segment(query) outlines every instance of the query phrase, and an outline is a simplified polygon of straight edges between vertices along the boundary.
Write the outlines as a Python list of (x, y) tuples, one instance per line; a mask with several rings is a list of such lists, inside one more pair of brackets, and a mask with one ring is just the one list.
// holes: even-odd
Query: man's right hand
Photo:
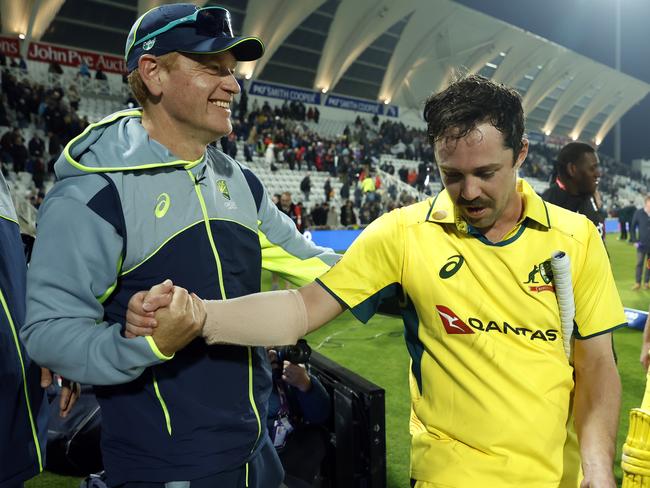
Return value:
[(644, 342), (643, 341), (641, 348), (641, 350), (640, 361), (645, 371), (647, 372), (650, 364), (650, 358), (649, 354), (650, 352), (650, 343)]
[(172, 300), (172, 294), (174, 286), (171, 280), (167, 279), (164, 282), (154, 286), (148, 291), (141, 291), (134, 294), (129, 301), (126, 316), (126, 322), (125, 337), (130, 338), (142, 336), (152, 335), (153, 330), (157, 325), (155, 318), (154, 313), (158, 308), (169, 306)]
[(155, 313), (155, 318), (157, 325), (153, 330), (152, 337), (161, 353), (168, 357), (183, 348), (193, 340), (201, 335), (206, 316), (205, 304), (195, 294), (190, 295), (184, 288), (175, 285), (171, 302), (168, 307), (158, 309)]

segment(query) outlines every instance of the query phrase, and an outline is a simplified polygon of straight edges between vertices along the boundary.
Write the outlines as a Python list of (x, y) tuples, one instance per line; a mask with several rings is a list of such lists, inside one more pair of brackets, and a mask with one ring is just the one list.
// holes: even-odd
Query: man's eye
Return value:
[(492, 178), (495, 174), (494, 170), (490, 172), (480, 173), (478, 176), (482, 179), (488, 179)]

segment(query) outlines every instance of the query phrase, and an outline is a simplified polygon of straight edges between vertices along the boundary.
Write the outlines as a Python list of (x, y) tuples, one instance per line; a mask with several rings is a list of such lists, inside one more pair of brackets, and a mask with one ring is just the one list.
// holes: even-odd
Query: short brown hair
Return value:
[(515, 159), (523, 147), (524, 116), (520, 95), (513, 89), (478, 75), (469, 75), (455, 81), (446, 89), (428, 98), (424, 110), (424, 118), (428, 125), (427, 132), (432, 147), (443, 138), (461, 139), (483, 122), (488, 122), (503, 134), (505, 147), (513, 149)]
[[(139, 69), (137, 68), (128, 75), (127, 80), (132, 93), (140, 105), (140, 106), (144, 107), (148, 101), (151, 95), (146, 85), (143, 81), (139, 73)], [(161, 67), (166, 70), (170, 70), (174, 65), (178, 56), (178, 52), (172, 52), (156, 57)]]

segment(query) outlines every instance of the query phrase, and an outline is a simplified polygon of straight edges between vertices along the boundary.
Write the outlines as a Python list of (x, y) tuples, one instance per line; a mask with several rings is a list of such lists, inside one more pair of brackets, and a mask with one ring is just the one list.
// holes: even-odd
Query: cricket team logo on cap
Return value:
[(450, 309), (444, 306), (436, 305), (436, 308), (440, 317), (444, 327), (448, 334), (474, 334), (474, 331), (469, 327)]
[(148, 51), (154, 47), (156, 40), (155, 36), (154, 38), (146, 41), (142, 44), (142, 48), (144, 51)]
[(231, 199), (229, 191), (227, 184), (225, 180), (218, 180), (216, 183), (217, 188), (226, 199), (229, 200)]

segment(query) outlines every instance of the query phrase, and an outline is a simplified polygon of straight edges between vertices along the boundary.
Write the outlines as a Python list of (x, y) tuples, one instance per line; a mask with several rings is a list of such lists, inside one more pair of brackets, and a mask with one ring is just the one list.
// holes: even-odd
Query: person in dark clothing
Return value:
[(0, 97), (0, 126), (9, 126), (10, 124), (7, 113), (6, 108), (2, 99)]
[[(172, 279), (215, 298), (240, 296), (259, 291), (262, 262), (298, 282), (307, 282), (321, 274), (339, 258), (303, 238), (271, 202), (257, 176), (217, 149), (213, 143), (233, 130), (228, 104), (241, 90), (233, 74), (237, 63), (261, 58), (264, 45), (255, 37), (233, 37), (229, 11), (181, 3), (160, 5), (137, 19), (130, 31), (126, 59), (130, 85), (143, 108), (107, 116), (76, 141), (70, 143), (56, 165), (57, 181), (39, 209), (39, 232), (28, 274), (27, 314), (21, 337), (33, 359), (84, 383), (95, 385), (102, 412), (102, 458), (110, 487), (131, 488), (176, 486), (274, 488), (282, 483), (283, 469), (264, 428), (268, 396), (272, 388), (266, 349), (210, 345), (197, 337), (200, 328), (176, 323), (168, 333), (158, 327), (153, 338), (125, 337), (127, 303), (135, 301), (142, 315), (152, 310), (131, 296), (151, 279)], [(281, 257), (263, 257), (259, 232)], [(312, 272), (301, 264), (308, 259)], [(133, 267), (134, 274), (120, 272)]]
[(620, 228), (620, 233), (619, 240), (627, 241), (629, 237), (630, 242), (635, 242), (631, 235), (628, 234), (631, 228), (633, 216), (637, 209), (631, 205), (627, 205), (619, 210), (618, 215), (619, 222)]
[(353, 203), (348, 199), (342, 207), (341, 210), (341, 214), (340, 216), (342, 226), (349, 226), (357, 224), (356, 216), (354, 212)]
[(25, 287), (26, 263), (16, 215), (4, 178), (0, 174), (0, 233), (3, 242), (0, 248), (0, 292), (4, 306), (0, 308), (0, 340), (3, 345), (3, 352), (0, 356), (2, 381), (0, 383), (0, 486), (22, 487), (22, 482), (41, 472), (44, 466), (45, 429), (38, 429), (39, 425), (43, 427), (42, 419), (47, 419), (47, 403), (40, 387), (40, 368), (27, 356), (25, 348), (15, 337), (24, 324), (25, 306)]
[(604, 222), (604, 217), (600, 209), (599, 198), (597, 192), (598, 181), (601, 175), (599, 164), (599, 159), (594, 148), (583, 142), (571, 142), (560, 150), (557, 160), (557, 177), (555, 181), (541, 196), (544, 200), (564, 208), (584, 215), (596, 225), (603, 240), (605, 235)]
[(11, 154), (15, 139), (14, 130), (9, 130), (4, 133), (0, 139), (0, 161), (4, 163), (12, 163), (13, 159)]
[(281, 195), (277, 204), (278, 209), (289, 217), (295, 224), (297, 229), (302, 233), (304, 229), (303, 227), (302, 214), (300, 207), (293, 203), (292, 198), (292, 194), (289, 192), (285, 192), (281, 194)]
[(399, 177), (402, 182), (407, 183), (408, 170), (403, 164), (398, 171), (398, 173)]
[[(0, 342), (2, 349), (0, 356), (0, 449), (0, 486), (10, 488), (22, 488), (23, 482), (41, 472), (45, 465), (45, 449), (47, 437), (47, 425), (50, 409), (43, 389), (51, 384), (52, 376), (49, 370), (42, 370), (29, 356), (24, 345), (17, 337), (25, 322), (26, 257), (16, 214), (6, 182), (0, 172), (0, 260), (0, 295), (3, 306), (0, 306)], [(76, 395), (69, 386), (64, 386), (59, 404), (61, 417), (65, 417), (75, 403)]]
[(30, 140), (28, 146), (30, 156), (39, 158), (43, 157), (44, 152), (45, 148), (44, 141), (35, 133)]
[(54, 61), (49, 64), (48, 71), (48, 73), (57, 74), (57, 75), (61, 75), (63, 74), (63, 70), (60, 64)]
[(245, 118), (248, 111), (248, 96), (246, 90), (242, 88), (242, 89), (239, 100), (238, 107), (238, 118), (243, 121)]
[(300, 184), (300, 189), (301, 191), (304, 195), (305, 201), (309, 201), (309, 196), (311, 189), (311, 183), (310, 176), (308, 173), (303, 179)]
[[(636, 243), (637, 255), (635, 273), (635, 283), (632, 290), (639, 290), (642, 285), (644, 290), (650, 288), (650, 268), (648, 267), (650, 256), (650, 194), (645, 199), (643, 208), (636, 210), (633, 217), (630, 229), (630, 239)], [(645, 277), (643, 275), (645, 268)]]
[[(325, 432), (320, 426), (329, 418), (331, 407), (331, 397), (317, 377), (309, 373), (306, 364), (295, 364), (278, 355), (277, 349), (269, 349), (268, 353), (272, 368), (273, 388), (269, 400), (267, 428), (285, 470), (285, 484), (288, 488), (312, 486), (326, 452)], [(307, 457), (304, 452), (310, 452)]]
[(236, 137), (234, 133), (230, 133), (230, 134), (223, 136), (220, 140), (221, 147), (223, 152), (229, 156), (234, 159), (236, 158), (237, 150)]
[(13, 160), (13, 167), (14, 171), (18, 172), (25, 171), (25, 167), (28, 157), (28, 152), (23, 142), (24, 142), (22, 136), (18, 135), (15, 138), (13, 146), (11, 148), (10, 153)]
[(343, 201), (348, 200), (350, 196), (350, 187), (348, 182), (347, 181), (341, 186), (340, 191), (340, 196)]
[(329, 209), (329, 204), (325, 202), (322, 205), (316, 204), (314, 208), (312, 209), (311, 216), (314, 226), (325, 226), (327, 222), (327, 216)]
[(325, 183), (324, 186), (324, 191), (325, 201), (329, 203), (331, 196), (332, 188), (330, 179), (328, 178)]

